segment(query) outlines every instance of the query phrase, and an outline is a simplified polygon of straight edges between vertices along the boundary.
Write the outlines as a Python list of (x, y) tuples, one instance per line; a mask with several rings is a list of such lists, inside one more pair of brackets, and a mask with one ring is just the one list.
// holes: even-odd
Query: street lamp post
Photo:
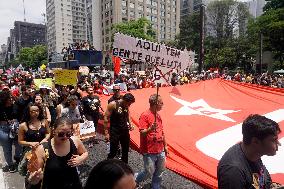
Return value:
[(205, 25), (205, 6), (202, 1), (200, 8), (200, 43), (199, 64), (198, 71), (200, 74), (203, 69), (204, 57), (204, 43), (205, 33), (204, 29)]

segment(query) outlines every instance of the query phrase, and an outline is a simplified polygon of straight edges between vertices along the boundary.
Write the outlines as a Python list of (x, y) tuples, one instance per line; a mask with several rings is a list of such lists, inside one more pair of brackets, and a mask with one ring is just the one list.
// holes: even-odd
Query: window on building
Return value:
[(107, 2), (105, 5), (105, 9), (108, 9), (110, 6), (110, 2)]
[(143, 5), (139, 5), (138, 7), (138, 11), (143, 11)]
[(126, 0), (122, 0), (122, 6), (127, 7), (127, 1)]

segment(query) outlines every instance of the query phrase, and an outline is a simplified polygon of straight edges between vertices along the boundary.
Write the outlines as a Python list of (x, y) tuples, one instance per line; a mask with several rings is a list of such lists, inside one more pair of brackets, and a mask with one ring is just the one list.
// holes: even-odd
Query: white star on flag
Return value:
[(176, 115), (200, 115), (210, 117), (216, 119), (233, 122), (237, 122), (236, 121), (225, 115), (228, 114), (240, 111), (241, 110), (227, 110), (217, 109), (210, 106), (202, 99), (201, 99), (191, 102), (186, 101), (175, 97), (170, 95), (174, 100), (183, 105), (175, 114)]

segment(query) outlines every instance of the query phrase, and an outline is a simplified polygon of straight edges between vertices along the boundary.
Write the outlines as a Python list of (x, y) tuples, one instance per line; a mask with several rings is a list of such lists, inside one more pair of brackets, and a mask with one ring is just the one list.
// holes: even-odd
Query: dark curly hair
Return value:
[(242, 125), (242, 129), (243, 139), (244, 144), (249, 145), (251, 142), (253, 137), (258, 138), (256, 139), (262, 140), (266, 138), (267, 136), (272, 135), (276, 135), (280, 133), (281, 131), (279, 124), (272, 120), (263, 116), (257, 114), (253, 114), (253, 115), (248, 116), (244, 121)]
[(7, 101), (9, 99), (13, 96), (12, 95), (10, 91), (1, 91), (0, 94), (0, 105), (3, 107)]
[(129, 102), (134, 103), (135, 101), (135, 97), (130, 93), (126, 93), (122, 98), (123, 100)]
[(26, 123), (30, 122), (30, 107), (35, 106), (37, 106), (39, 109), (39, 113), (38, 120), (43, 121), (45, 119), (43, 111), (43, 108), (40, 106), (34, 103), (29, 103), (27, 107), (25, 108), (24, 113), (23, 119), (22, 122), (26, 122)]

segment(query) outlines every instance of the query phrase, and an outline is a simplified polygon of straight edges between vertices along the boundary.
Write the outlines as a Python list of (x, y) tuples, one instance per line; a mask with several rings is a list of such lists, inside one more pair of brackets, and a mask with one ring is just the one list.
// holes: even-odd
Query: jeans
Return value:
[(19, 161), (21, 157), (22, 149), (20, 145), (19, 145), (17, 140), (9, 138), (9, 132), (10, 130), (9, 125), (2, 125), (4, 124), (0, 125), (0, 143), (3, 149), (4, 155), (5, 160), (6, 162), (9, 166), (13, 165), (12, 150), (12, 146), (14, 143), (15, 147), (15, 154), (14, 159), (18, 161)]
[(162, 180), (162, 173), (164, 172), (165, 168), (165, 152), (160, 152), (162, 153), (152, 154), (144, 154), (143, 157), (144, 166), (144, 170), (137, 175), (136, 180), (136, 181), (138, 184), (143, 181), (151, 177), (152, 177), (152, 189), (160, 189), (161, 184)]

